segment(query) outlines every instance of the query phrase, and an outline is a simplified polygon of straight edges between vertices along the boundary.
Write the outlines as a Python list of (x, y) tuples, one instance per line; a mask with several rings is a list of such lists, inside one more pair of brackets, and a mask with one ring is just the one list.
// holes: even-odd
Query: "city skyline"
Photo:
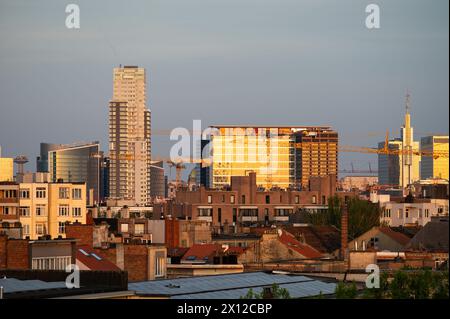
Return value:
[[(309, 0), (298, 4), (287, 1), (280, 8), (268, 0), (253, 9), (252, 0), (239, 6), (219, 2), (215, 6), (199, 0), (182, 6), (179, 13), (171, 15), (170, 7), (157, 1), (150, 4), (136, 2), (129, 9), (119, 5), (103, 12), (98, 5), (80, 1), (82, 26), (78, 31), (67, 30), (60, 20), (58, 8), (46, 2), (39, 4), (41, 17), (28, 10), (21, 10), (22, 2), (3, 2), (0, 6), (14, 13), (15, 21), (2, 14), (2, 37), (5, 41), (1, 59), (0, 92), (3, 98), (0, 136), (6, 136), (20, 125), (20, 133), (13, 139), (0, 139), (4, 156), (27, 155), (30, 159), (38, 155), (39, 142), (66, 143), (82, 140), (100, 140), (102, 150), (108, 150), (107, 107), (111, 92), (111, 69), (122, 64), (140, 65), (148, 71), (148, 105), (152, 113), (152, 130), (170, 130), (176, 127), (191, 127), (193, 119), (201, 119), (205, 127), (220, 123), (237, 124), (248, 123), (256, 125), (263, 123), (285, 125), (329, 125), (339, 132), (342, 144), (373, 147), (383, 140), (387, 128), (395, 136), (401, 124), (404, 96), (407, 88), (411, 91), (412, 111), (412, 124), (416, 129), (415, 139), (437, 133), (448, 134), (448, 48), (446, 40), (449, 31), (443, 26), (448, 19), (448, 3), (437, 1), (427, 5), (422, 1), (391, 3), (380, 1), (382, 26), (379, 30), (367, 30), (364, 25), (364, 5), (326, 3), (322, 8)], [(356, 168), (367, 168), (369, 160), (376, 167), (376, 157), (360, 154), (341, 154), (339, 159), (343, 170), (356, 161)], [(153, 155), (165, 157), (173, 144), (168, 135), (152, 137)], [(115, 10), (142, 10), (126, 28), (109, 19)], [(239, 8), (230, 24), (226, 18), (231, 8)], [(17, 37), (6, 37), (6, 27), (15, 28)], [(195, 8), (199, 5), (206, 18), (201, 19)], [(43, 39), (37, 43), (34, 37), (37, 29)], [(238, 26), (242, 30), (237, 38), (232, 38)], [(131, 32), (144, 37), (125, 37)], [(210, 29), (203, 32), (203, 24), (208, 24)], [(365, 116), (367, 121), (354, 121)], [(40, 81), (46, 76), (45, 86)], [(29, 21), (37, 24), (33, 29)], [(28, 164), (27, 170), (35, 169)], [(128, 49), (138, 46), (139, 50)]]

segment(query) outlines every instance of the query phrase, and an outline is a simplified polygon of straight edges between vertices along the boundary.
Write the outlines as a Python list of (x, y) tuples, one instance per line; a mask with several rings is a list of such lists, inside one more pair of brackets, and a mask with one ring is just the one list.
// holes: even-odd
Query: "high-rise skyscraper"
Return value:
[[(231, 176), (243, 176), (255, 171), (257, 185), (269, 189), (273, 187), (303, 189), (308, 188), (310, 177), (315, 176), (337, 175), (338, 155), (338, 133), (329, 127), (301, 126), (287, 126), (283, 127), (271, 126), (212, 126), (217, 130), (217, 134), (212, 134), (212, 187), (220, 187), (231, 184)], [(202, 146), (202, 150), (207, 146)]]
[(139, 205), (147, 205), (150, 201), (150, 193), (151, 183), (150, 179), (151, 141), (150, 124), (151, 114), (146, 104), (146, 78), (145, 69), (134, 66), (114, 67), (113, 81), (113, 97), (109, 105), (109, 121), (110, 183), (109, 192), (110, 198), (132, 200)]
[[(449, 177), (449, 159), (448, 157), (436, 155), (437, 156), (423, 156), (421, 162), (421, 179), (435, 178), (448, 179)], [(421, 152), (427, 152), (432, 153), (447, 152), (448, 154), (449, 148), (449, 136), (435, 135), (437, 136), (429, 136), (421, 138)]]

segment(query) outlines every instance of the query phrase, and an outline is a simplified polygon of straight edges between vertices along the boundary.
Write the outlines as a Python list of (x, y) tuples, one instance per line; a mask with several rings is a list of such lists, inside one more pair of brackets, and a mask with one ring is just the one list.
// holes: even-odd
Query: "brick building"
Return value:
[(59, 239), (49, 240), (42, 238), (38, 240), (18, 239), (11, 239), (6, 235), (0, 233), (0, 269), (21, 269), (58, 270), (65, 270), (66, 266), (70, 264), (75, 264), (76, 260), (76, 241), (71, 239)]
[[(165, 246), (161, 244), (147, 244), (141, 243), (137, 244), (131, 243), (124, 243), (120, 240), (115, 242), (111, 240), (110, 234), (99, 236), (98, 228), (102, 225), (84, 225), (77, 223), (66, 225), (66, 233), (68, 237), (77, 239), (80, 246), (92, 247), (92, 251), (99, 254), (119, 268), (128, 272), (128, 281), (152, 280), (166, 277), (166, 266), (167, 250)], [(102, 229), (107, 231), (108, 227)]]
[(274, 188), (266, 190), (257, 187), (255, 173), (250, 173), (246, 176), (231, 176), (231, 187), (225, 190), (217, 189), (208, 189), (203, 186), (194, 190), (179, 188), (175, 199), (164, 204), (154, 204), (154, 216), (179, 218), (211, 222), (213, 227), (219, 230), (229, 226), (239, 227), (260, 224), (287, 223), (290, 215), (302, 209), (308, 209), (323, 208), (327, 203), (328, 198), (336, 194), (336, 175), (310, 177), (309, 190), (296, 191), (298, 190)]

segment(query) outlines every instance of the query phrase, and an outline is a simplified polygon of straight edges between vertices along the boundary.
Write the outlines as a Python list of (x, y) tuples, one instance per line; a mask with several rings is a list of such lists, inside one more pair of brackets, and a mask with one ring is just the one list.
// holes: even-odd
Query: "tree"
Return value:
[[(380, 220), (380, 211), (379, 206), (370, 202), (355, 197), (348, 200), (348, 225), (349, 223), (348, 232), (349, 238), (356, 238), (370, 229), (375, 226), (379, 226)], [(341, 210), (342, 200), (336, 195), (328, 199), (328, 208), (326, 211), (315, 213), (303, 212), (303, 217), (306, 222), (315, 225), (332, 225), (340, 229), (341, 227), (341, 222), (342, 212)]]
[[(291, 298), (288, 290), (284, 288), (282, 288), (278, 285), (274, 283), (271, 287), (270, 291), (271, 293), (271, 299), (289, 299)], [(250, 288), (246, 295), (240, 297), (240, 299), (266, 299), (270, 298), (266, 296), (265, 295), (264, 289), (259, 295), (258, 293), (254, 293), (252, 288)]]
[(335, 293), (337, 299), (355, 299), (357, 295), (358, 291), (357, 290), (356, 284), (353, 282), (350, 284), (342, 282), (339, 282), (336, 287)]

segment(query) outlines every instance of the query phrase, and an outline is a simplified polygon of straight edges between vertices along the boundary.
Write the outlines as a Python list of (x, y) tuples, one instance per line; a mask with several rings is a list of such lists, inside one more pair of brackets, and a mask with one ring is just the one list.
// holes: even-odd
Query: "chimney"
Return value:
[(344, 203), (341, 207), (342, 214), (341, 219), (341, 247), (340, 256), (342, 260), (347, 260), (348, 258), (348, 207), (346, 203)]

